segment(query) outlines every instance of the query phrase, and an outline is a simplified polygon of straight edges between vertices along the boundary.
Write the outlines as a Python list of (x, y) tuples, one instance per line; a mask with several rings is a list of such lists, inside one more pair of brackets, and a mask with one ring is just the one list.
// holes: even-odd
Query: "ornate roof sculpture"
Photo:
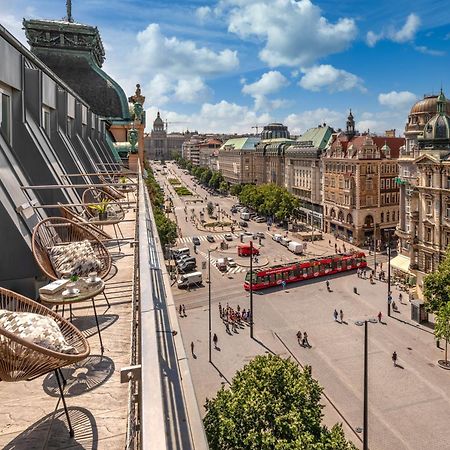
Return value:
[(127, 99), (121, 87), (110, 77), (101, 68), (105, 59), (105, 52), (98, 28), (74, 22), (72, 15), (72, 5), (70, 0), (66, 1), (67, 15), (63, 20), (23, 20), (26, 35), (31, 51), (88, 103), (95, 114), (114, 119), (129, 119), (129, 111)]

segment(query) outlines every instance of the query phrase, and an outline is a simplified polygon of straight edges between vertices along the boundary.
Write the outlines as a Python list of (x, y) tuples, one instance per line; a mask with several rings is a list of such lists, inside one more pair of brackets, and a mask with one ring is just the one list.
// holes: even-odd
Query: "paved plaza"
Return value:
[[(212, 350), (212, 364), (208, 363), (208, 292), (207, 285), (186, 292), (173, 288), (175, 302), (186, 306), (187, 317), (180, 319), (180, 327), (186, 350), (190, 356), (190, 343), (194, 342), (194, 355), (189, 359), (198, 401), (204, 414), (205, 399), (213, 397), (221, 386), (227, 386), (236, 372), (256, 355), (271, 352), (294, 359), (302, 366), (311, 365), (314, 376), (324, 388), (325, 423), (330, 426), (337, 422), (343, 423), (346, 436), (362, 449), (361, 436), (355, 431), (363, 422), (363, 348), (364, 328), (355, 322), (376, 319), (368, 325), (369, 341), (369, 448), (374, 449), (437, 449), (450, 448), (450, 437), (446, 434), (450, 411), (450, 372), (437, 367), (437, 360), (443, 358), (443, 350), (437, 348), (431, 327), (417, 324), (411, 320), (411, 306), (404, 292), (404, 305), (398, 301), (398, 291), (393, 287), (393, 297), (399, 307), (399, 312), (392, 312), (391, 317), (387, 317), (387, 284), (378, 280), (373, 284), (351, 272), (330, 277), (331, 292), (327, 292), (324, 278), (288, 285), (286, 291), (276, 288), (254, 293), (255, 339), (251, 339), (247, 325), (228, 335), (219, 314), (218, 303), (249, 309), (249, 294), (243, 290), (244, 272), (222, 275), (217, 271), (211, 271), (212, 309), (213, 333), (217, 333), (219, 350)], [(264, 241), (263, 254), (273, 262), (289, 261), (289, 252), (280, 250), (281, 246), (273, 242), (269, 233)], [(308, 244), (308, 256), (330, 254), (334, 248), (334, 237), (330, 247), (327, 235), (324, 240)], [(300, 347), (295, 336), (298, 330), (308, 332), (311, 349)], [(344, 311), (344, 323), (335, 322), (333, 315), (334, 308)], [(197, 234), (191, 223), (183, 231), (187, 237)], [(398, 367), (394, 367), (391, 358), (393, 350), (398, 354)], [(251, 222), (251, 230), (260, 231), (268, 228)], [(230, 199), (219, 199), (227, 206), (234, 202)], [(208, 243), (202, 243), (200, 249), (205, 255)], [(386, 255), (379, 255), (376, 260), (386, 262)], [(376, 318), (380, 310), (383, 316), (380, 324)], [(368, 263), (373, 266), (373, 256), (368, 256)], [(353, 292), (355, 286), (359, 294)]]

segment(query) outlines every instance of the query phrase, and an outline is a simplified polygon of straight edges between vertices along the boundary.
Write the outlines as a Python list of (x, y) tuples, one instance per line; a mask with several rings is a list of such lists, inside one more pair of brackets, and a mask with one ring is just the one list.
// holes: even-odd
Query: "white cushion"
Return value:
[(57, 352), (74, 354), (78, 353), (75, 348), (66, 341), (57, 323), (52, 317), (28, 312), (16, 312), (5, 310), (0, 310), (0, 327), (7, 331), (16, 335), (26, 341), (31, 342), (44, 348)]
[(92, 246), (88, 240), (84, 240), (85, 241), (71, 243), (66, 245), (60, 245), (52, 247), (49, 251), (49, 257), (56, 274), (60, 277), (67, 274), (81, 276), (86, 276), (91, 272), (100, 272), (102, 268), (101, 261), (97, 258)]

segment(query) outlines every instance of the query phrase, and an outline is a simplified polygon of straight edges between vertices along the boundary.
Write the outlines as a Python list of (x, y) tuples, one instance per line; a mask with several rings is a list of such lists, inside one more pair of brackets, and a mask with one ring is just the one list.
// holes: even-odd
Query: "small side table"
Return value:
[(112, 225), (113, 227), (119, 251), (121, 251), (120, 240), (117, 231), (116, 226), (123, 240), (124, 237), (119, 224), (124, 218), (123, 214), (118, 215), (116, 214), (112, 214), (108, 213), (107, 219), (101, 221), (97, 215), (93, 217), (88, 219), (89, 222), (101, 228), (108, 225)]
[[(94, 312), (101, 349), (102, 355), (104, 351), (95, 303), (95, 297), (100, 294), (104, 293), (105, 283), (102, 279), (96, 283), (88, 283), (86, 278), (80, 278), (75, 283), (75, 287), (81, 291), (77, 296), (69, 297), (63, 296), (64, 289), (53, 294), (47, 294), (41, 293), (40, 296), (41, 301), (49, 305), (63, 306), (63, 315), (64, 313), (65, 304), (69, 305), (71, 312), (71, 305), (77, 303), (89, 300), (91, 300)], [(70, 316), (70, 321), (71, 319), (72, 313)]]

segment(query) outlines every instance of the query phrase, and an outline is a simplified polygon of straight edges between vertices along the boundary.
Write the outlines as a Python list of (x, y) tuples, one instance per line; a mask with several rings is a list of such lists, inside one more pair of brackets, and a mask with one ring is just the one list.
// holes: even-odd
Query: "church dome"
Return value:
[(290, 138), (290, 134), (288, 130), (288, 127), (280, 123), (271, 123), (267, 125), (265, 125), (263, 130), (261, 134), (261, 139), (263, 140), (280, 138), (284, 138), (288, 139)]
[(449, 103), (441, 90), (440, 95), (436, 99), (436, 113), (426, 124), (423, 131), (423, 140), (429, 140), (450, 139), (450, 118), (448, 110)]
[(164, 123), (160, 116), (159, 110), (157, 113), (157, 116), (153, 123), (153, 131), (164, 131)]
[[(437, 113), (437, 109), (438, 99), (440, 95), (428, 95), (414, 104), (411, 109), (406, 126), (405, 131), (420, 131), (424, 129), (425, 124)], [(446, 100), (444, 96), (445, 109), (444, 109), (446, 113), (450, 115), (450, 100)]]

